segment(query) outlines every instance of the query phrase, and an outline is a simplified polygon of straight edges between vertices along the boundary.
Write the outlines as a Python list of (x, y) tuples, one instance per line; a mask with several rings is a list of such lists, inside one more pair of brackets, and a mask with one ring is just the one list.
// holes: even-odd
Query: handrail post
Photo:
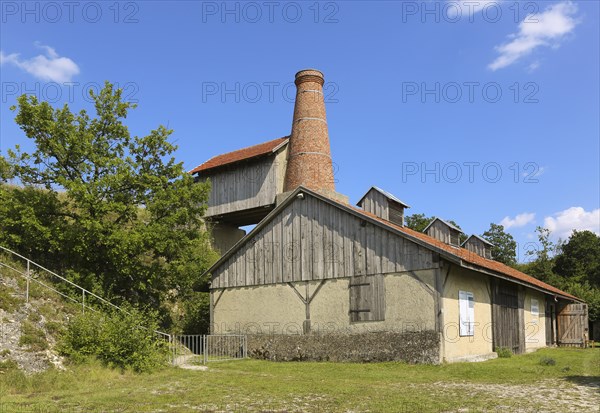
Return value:
[(85, 291), (86, 290), (82, 289), (82, 312), (84, 315), (85, 311)]
[(27, 262), (26, 281), (26, 302), (29, 302), (29, 297), (30, 279), (30, 262), (27, 258)]

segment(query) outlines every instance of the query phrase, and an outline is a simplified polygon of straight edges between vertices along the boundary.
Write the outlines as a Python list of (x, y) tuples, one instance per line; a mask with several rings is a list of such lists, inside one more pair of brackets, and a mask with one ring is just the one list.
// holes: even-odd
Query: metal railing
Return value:
[[(94, 293), (80, 286), (33, 261), (7, 248), (0, 246), (0, 252), (4, 252), (9, 254), (9, 256), (17, 257), (25, 261), (25, 271), (20, 270), (6, 263), (0, 261), (0, 267), (4, 267), (25, 278), (26, 282), (25, 294), (26, 302), (29, 302), (30, 294), (30, 287), (32, 282), (37, 284), (46, 289), (50, 290), (68, 300), (81, 305), (83, 313), (87, 309), (96, 312), (100, 311), (90, 305), (90, 298), (94, 299), (100, 304), (127, 314), (129, 314), (126, 310), (116, 305)], [(56, 283), (63, 282), (73, 288), (80, 300), (75, 298), (34, 276), (36, 271), (40, 271)], [(158, 331), (154, 332), (160, 336), (170, 339), (170, 334)]]
[(244, 335), (171, 335), (169, 341), (169, 352), (171, 364), (176, 366), (205, 364), (212, 362), (242, 359), (247, 358), (247, 337)]

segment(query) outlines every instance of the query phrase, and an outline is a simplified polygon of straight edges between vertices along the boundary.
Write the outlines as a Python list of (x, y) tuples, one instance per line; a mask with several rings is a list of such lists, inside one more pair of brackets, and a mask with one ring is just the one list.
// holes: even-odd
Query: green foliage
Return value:
[(429, 224), (433, 219), (432, 217), (426, 217), (425, 214), (413, 214), (405, 217), (405, 225), (410, 228), (418, 232), (423, 232), (424, 230)]
[(482, 234), (482, 237), (494, 245), (491, 249), (493, 259), (513, 267), (516, 263), (516, 252), (517, 244), (511, 234), (505, 232), (503, 225), (491, 223), (489, 229)]
[[(172, 131), (160, 125), (145, 136), (131, 136), (124, 121), (135, 105), (122, 101), (122, 91), (107, 83), (98, 94), (91, 93), (95, 109), (93, 116), (84, 111), (72, 112), (67, 105), (57, 109), (33, 96), (21, 96), (16, 107), (16, 122), (36, 148), (30, 152), (24, 152), (17, 146), (8, 152), (8, 158), (0, 158), (0, 243), (25, 255), (92, 291), (117, 302), (143, 303), (157, 309), (168, 301), (188, 296), (196, 286), (206, 289), (207, 281), (198, 278), (215, 259), (202, 218), (210, 189), (210, 183), (195, 183), (193, 178), (173, 156), (177, 147), (168, 141)], [(14, 176), (23, 188), (1, 183)]]
[(9, 313), (14, 311), (25, 301), (21, 298), (13, 295), (15, 292), (13, 289), (3, 284), (0, 284), (0, 308)]
[(44, 331), (36, 326), (26, 319), (21, 325), (21, 335), (19, 341), (19, 346), (27, 346), (29, 351), (42, 351), (48, 349), (48, 344), (46, 336)]
[(556, 278), (553, 271), (554, 261), (553, 254), (555, 250), (555, 244), (550, 239), (551, 233), (549, 229), (538, 226), (535, 231), (538, 235), (538, 244), (536, 248), (526, 252), (526, 255), (535, 258), (527, 267), (527, 273), (532, 276), (541, 280), (552, 284), (557, 282)]
[[(536, 230), (538, 234), (540, 248), (529, 255), (536, 257), (532, 262), (516, 266), (522, 271), (559, 288), (585, 301), (588, 305), (588, 313), (590, 321), (600, 320), (600, 284), (599, 280), (600, 262), (600, 237), (589, 231), (574, 231), (568, 241), (560, 244), (558, 248), (550, 240), (550, 230), (539, 227)], [(556, 255), (552, 255), (556, 251)]]
[(561, 246), (559, 255), (555, 259), (554, 271), (570, 281), (582, 282), (586, 282), (593, 286), (600, 287), (600, 237), (594, 233), (586, 230), (587, 231), (574, 231), (567, 242)]
[(107, 315), (100, 314), (92, 311), (75, 317), (69, 324), (59, 347), (62, 354), (67, 356), (76, 362), (81, 362), (93, 356), (108, 366), (123, 369), (131, 369), (137, 372), (145, 372), (150, 371), (165, 363), (165, 350), (155, 336), (156, 323), (153, 316), (146, 316), (134, 309), (129, 309), (127, 313), (115, 311)]
[(19, 369), (19, 367), (17, 363), (13, 360), (9, 359), (4, 361), (0, 361), (0, 374), (4, 374), (10, 371), (15, 371)]
[(185, 313), (182, 324), (182, 329), (184, 334), (209, 334), (210, 330), (210, 297), (208, 292), (199, 292), (194, 294), (190, 299), (185, 302)]
[(511, 358), (513, 355), (513, 353), (511, 349), (504, 347), (498, 347), (496, 350), (496, 352), (498, 356), (498, 358)]
[(545, 356), (540, 359), (539, 364), (543, 366), (552, 366), (556, 365), (556, 361), (554, 358), (546, 356)]

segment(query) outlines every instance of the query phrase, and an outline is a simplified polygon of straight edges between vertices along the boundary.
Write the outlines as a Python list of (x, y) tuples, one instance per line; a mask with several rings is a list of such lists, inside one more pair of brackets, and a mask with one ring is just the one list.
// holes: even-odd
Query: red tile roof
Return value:
[(193, 174), (215, 168), (231, 164), (237, 162), (269, 154), (280, 145), (284, 144), (288, 141), (289, 137), (284, 137), (273, 140), (227, 153), (216, 156), (191, 170), (189, 173)]
[(537, 287), (549, 292), (580, 301), (580, 299), (555, 287), (504, 264), (493, 260), (487, 259), (464, 248), (451, 246), (425, 234), (406, 227), (401, 227), (383, 219), (373, 214), (353, 206), (349, 206), (354, 210), (362, 214), (378, 221), (394, 229), (421, 240), (428, 244), (443, 250), (457, 257), (466, 262), (501, 274), (508, 277)]

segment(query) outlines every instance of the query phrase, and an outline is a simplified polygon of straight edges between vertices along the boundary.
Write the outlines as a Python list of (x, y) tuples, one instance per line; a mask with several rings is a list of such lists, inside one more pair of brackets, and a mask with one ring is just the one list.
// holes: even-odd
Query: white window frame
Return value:
[[(532, 321), (537, 321), (539, 317), (539, 301), (536, 299), (531, 299), (530, 304), (530, 310)], [(534, 310), (535, 308), (535, 312)]]
[(459, 336), (474, 336), (474, 325), (475, 321), (474, 314), (474, 306), (475, 304), (473, 292), (459, 290)]

